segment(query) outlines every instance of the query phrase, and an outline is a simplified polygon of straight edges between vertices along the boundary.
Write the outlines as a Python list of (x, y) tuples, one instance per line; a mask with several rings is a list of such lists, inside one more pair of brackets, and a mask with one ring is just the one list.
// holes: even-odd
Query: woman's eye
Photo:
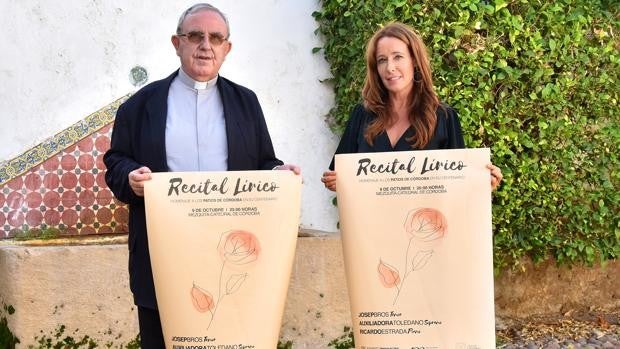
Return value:
[(382, 64), (386, 62), (387, 60), (384, 58), (379, 58), (377, 61), (378, 64)]

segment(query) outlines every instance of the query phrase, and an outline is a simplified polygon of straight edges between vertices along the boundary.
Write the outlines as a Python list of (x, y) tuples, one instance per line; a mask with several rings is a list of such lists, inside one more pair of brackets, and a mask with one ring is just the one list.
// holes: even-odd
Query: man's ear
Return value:
[(174, 35), (171, 36), (171, 41), (175, 49), (175, 52), (176, 50), (178, 55), (178, 51), (180, 43), (180, 38), (178, 36)]

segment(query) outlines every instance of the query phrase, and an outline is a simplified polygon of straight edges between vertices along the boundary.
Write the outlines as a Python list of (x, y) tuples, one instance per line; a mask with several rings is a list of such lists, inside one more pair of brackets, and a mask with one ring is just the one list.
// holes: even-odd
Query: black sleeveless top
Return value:
[[(447, 105), (438, 106), (436, 113), (437, 117), (437, 122), (435, 130), (428, 144), (422, 149), (415, 149), (405, 140), (414, 135), (414, 131), (412, 127), (408, 128), (392, 148), (387, 132), (384, 131), (377, 135), (372, 146), (365, 140), (364, 135), (365, 131), (368, 126), (376, 117), (374, 114), (366, 110), (362, 104), (358, 104), (354, 109), (348, 121), (344, 132), (335, 154), (379, 152), (420, 150), (455, 149), (465, 148), (464, 141), (460, 124), (457, 113), (454, 109)], [(334, 161), (333, 157), (329, 169), (334, 170)]]

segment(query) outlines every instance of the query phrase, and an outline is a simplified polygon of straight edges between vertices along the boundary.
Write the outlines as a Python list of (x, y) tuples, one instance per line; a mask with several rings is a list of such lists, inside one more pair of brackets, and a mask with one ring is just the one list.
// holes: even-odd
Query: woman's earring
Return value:
[(420, 68), (415, 68), (413, 78), (414, 82), (418, 83), (422, 81), (423, 79), (422, 75), (419, 69)]

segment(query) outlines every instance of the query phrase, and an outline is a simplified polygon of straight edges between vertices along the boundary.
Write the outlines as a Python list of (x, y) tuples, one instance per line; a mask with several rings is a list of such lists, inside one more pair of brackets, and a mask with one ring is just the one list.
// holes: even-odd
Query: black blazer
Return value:
[[(111, 138), (111, 146), (104, 156), (104, 162), (107, 168), (106, 182), (116, 197), (130, 206), (129, 215), (129, 264), (130, 286), (136, 305), (157, 309), (148, 245), (143, 197), (135, 195), (129, 185), (128, 173), (143, 166), (147, 166), (154, 172), (163, 172), (168, 171), (165, 146), (165, 131), (167, 112), (167, 98), (170, 85), (178, 71), (165, 79), (153, 82), (138, 91), (118, 108)], [(276, 157), (260, 105), (255, 93), (220, 76), (216, 85), (222, 98), (228, 145), (228, 170), (266, 170), (282, 164)]]

